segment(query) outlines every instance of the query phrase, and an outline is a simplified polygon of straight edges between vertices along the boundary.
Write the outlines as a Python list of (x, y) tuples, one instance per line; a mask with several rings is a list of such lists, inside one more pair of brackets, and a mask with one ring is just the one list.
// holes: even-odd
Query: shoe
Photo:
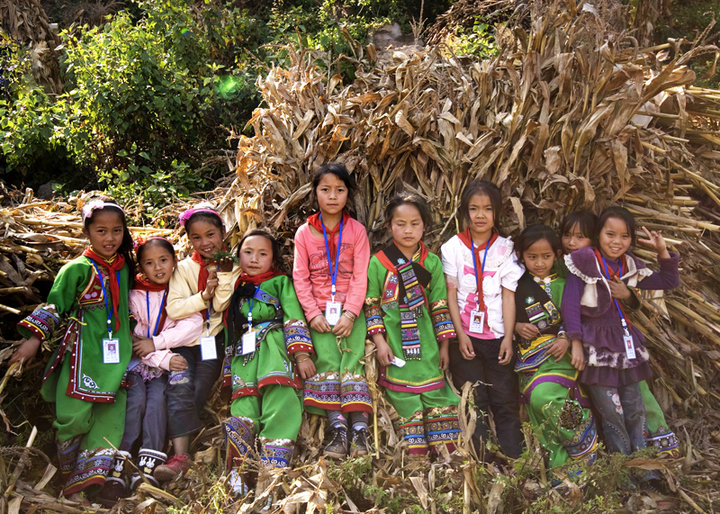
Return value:
[(161, 482), (168, 482), (178, 477), (187, 472), (191, 465), (190, 455), (186, 454), (176, 454), (165, 464), (157, 466), (153, 474), (154, 478)]
[(156, 468), (166, 463), (167, 457), (165, 453), (147, 448), (141, 448), (138, 453), (137, 467), (140, 471), (133, 474), (130, 481), (130, 488), (133, 493), (143, 481), (143, 478), (155, 487), (159, 486), (158, 480), (153, 475)]
[(328, 442), (324, 447), (323, 454), (329, 458), (344, 459), (347, 455), (348, 442), (347, 439), (347, 428), (343, 426), (338, 427), (333, 427), (328, 435)]
[(126, 485), (124, 481), (114, 480), (107, 480), (98, 494), (97, 500), (103, 507), (110, 508), (114, 506), (120, 498), (126, 497)]
[(350, 448), (349, 452), (351, 456), (364, 456), (368, 454), (370, 450), (368, 441), (369, 439), (368, 428), (362, 428), (357, 430), (353, 429), (351, 430), (350, 441)]

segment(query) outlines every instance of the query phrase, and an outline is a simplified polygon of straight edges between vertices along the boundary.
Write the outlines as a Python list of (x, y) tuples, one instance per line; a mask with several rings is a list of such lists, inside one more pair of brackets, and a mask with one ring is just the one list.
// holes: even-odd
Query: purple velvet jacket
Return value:
[[(582, 340), (588, 365), (580, 378), (581, 383), (614, 387), (622, 386), (648, 379), (652, 376), (649, 364), (649, 355), (644, 345), (645, 337), (634, 325), (628, 322), (630, 332), (633, 337), (637, 358), (628, 359), (624, 347), (621, 317), (612, 299), (608, 282), (601, 271), (592, 247), (586, 247), (566, 256), (565, 260), (569, 270), (561, 308), (566, 331), (569, 338)], [(651, 272), (642, 261), (627, 252), (628, 271), (621, 279), (630, 286), (645, 289), (672, 289), (679, 284), (678, 262), (679, 254), (671, 253), (669, 259), (658, 259), (660, 272)], [(607, 261), (608, 266), (615, 272), (621, 265), (620, 259)]]

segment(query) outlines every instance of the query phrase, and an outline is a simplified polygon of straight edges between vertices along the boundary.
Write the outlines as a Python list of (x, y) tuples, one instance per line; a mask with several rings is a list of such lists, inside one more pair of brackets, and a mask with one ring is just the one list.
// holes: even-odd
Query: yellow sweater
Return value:
[[(198, 312), (202, 314), (204, 319), (201, 337), (208, 335), (216, 335), (223, 329), (223, 312), (227, 308), (234, 289), (234, 285), (240, 274), (240, 268), (234, 264), (232, 272), (217, 272), (218, 283), (212, 302), (207, 302), (201, 297), (202, 291), (198, 291), (198, 278), (200, 270), (200, 264), (188, 257), (178, 263), (177, 267), (170, 280), (166, 309), (169, 317), (175, 319), (182, 319)], [(195, 346), (201, 343), (199, 338), (186, 346)], [(208, 306), (210, 307), (209, 330), (206, 318)]]

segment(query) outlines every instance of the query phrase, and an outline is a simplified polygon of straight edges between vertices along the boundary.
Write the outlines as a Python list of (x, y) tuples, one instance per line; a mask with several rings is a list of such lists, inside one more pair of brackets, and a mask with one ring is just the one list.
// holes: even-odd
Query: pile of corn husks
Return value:
[[(349, 207), (367, 227), (375, 250), (388, 242), (382, 211), (391, 195), (401, 191), (416, 191), (431, 202), (435, 222), (424, 238), (433, 251), (459, 229), (458, 197), (469, 180), (488, 179), (500, 185), (505, 201), (503, 231), (512, 235), (531, 222), (555, 224), (571, 210), (621, 203), (635, 214), (640, 225), (662, 230), (671, 247), (681, 253), (681, 287), (660, 298), (649, 296), (633, 320), (646, 334), (656, 377), (651, 386), (680, 440), (683, 457), (677, 461), (636, 459), (629, 465), (660, 466), (676, 499), (675, 510), (700, 512), (715, 509), (720, 501), (720, 379), (720, 174), (720, 92), (693, 87), (695, 75), (686, 65), (692, 58), (718, 48), (669, 43), (641, 49), (624, 29), (622, 5), (610, 0), (589, 3), (555, 0), (531, 3), (499, 30), (502, 47), (497, 58), (482, 61), (453, 55), (441, 46), (381, 53), (371, 45), (343, 58), (358, 69), (351, 84), (335, 74), (340, 62), (319, 64), (323, 56), (290, 50), (291, 65), (275, 68), (257, 81), (265, 101), (250, 120), (255, 136), (239, 138), (235, 183), (210, 195), (226, 220), (233, 245), (250, 227), (267, 226), (281, 239), (289, 262), (294, 231), (312, 211), (309, 182), (316, 167), (335, 160), (347, 164), (358, 184)], [(602, 458), (590, 471), (591, 483), (582, 491), (569, 482), (564, 496), (550, 488), (538, 443), (528, 434), (529, 456), (499, 473), (481, 464), (462, 447), (463, 463), (407, 463), (392, 428), (393, 411), (376, 392), (379, 407), (375, 432), (381, 444), (376, 455), (338, 465), (317, 457), (324, 423), (313, 416), (304, 421), (294, 470), (270, 478), (275, 510), (354, 512), (472, 511), (489, 512), (556, 509), (563, 511), (659, 508), (654, 497), (640, 494), (612, 496), (622, 459)], [(77, 252), (77, 216), (56, 212), (65, 205), (41, 206), (28, 202), (0, 210), (1, 257), (26, 280), (43, 269), (50, 275), (56, 268), (32, 261), (40, 244), (42, 260), (55, 257), (64, 245)], [(164, 493), (146, 486), (116, 509), (164, 511), (169, 505), (185, 505), (189, 511), (239, 509), (250, 512), (265, 504), (268, 498), (231, 499), (217, 480), (223, 436), (216, 425), (196, 440), (200, 465)], [(39, 480), (20, 474), (15, 488), (27, 505), (56, 501), (30, 485)], [(0, 264), (0, 286), (23, 287), (22, 310), (30, 310), (42, 295), (30, 285), (9, 283), (7, 265)], [(227, 405), (218, 394), (209, 410), (213, 420), (222, 420)], [(366, 360), (369, 378), (377, 377), (373, 357)], [(653, 263), (653, 254), (639, 247), (637, 254)], [(49, 210), (48, 223), (32, 223)], [(49, 239), (33, 241), (40, 231)]]

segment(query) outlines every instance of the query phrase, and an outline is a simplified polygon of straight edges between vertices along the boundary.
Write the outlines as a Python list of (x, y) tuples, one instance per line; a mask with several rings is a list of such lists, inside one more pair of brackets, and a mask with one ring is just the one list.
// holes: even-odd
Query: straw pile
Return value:
[[(308, 184), (313, 170), (327, 161), (344, 161), (359, 185), (350, 205), (356, 217), (367, 226), (374, 249), (388, 241), (381, 211), (394, 192), (410, 189), (428, 198), (436, 221), (424, 239), (434, 251), (458, 229), (458, 195), (469, 181), (479, 178), (497, 182), (506, 198), (503, 229), (512, 234), (533, 221), (554, 224), (569, 210), (623, 203), (650, 229), (661, 229), (672, 247), (682, 253), (681, 287), (661, 299), (649, 297), (633, 321), (646, 333), (656, 375), (652, 388), (682, 442), (683, 461), (661, 465), (684, 510), (702, 511), (720, 503), (718, 444), (720, 440), (720, 346), (720, 276), (715, 265), (720, 257), (720, 129), (720, 92), (693, 87), (694, 73), (686, 67), (690, 58), (718, 48), (700, 47), (681, 53), (680, 43), (641, 48), (611, 20), (622, 20), (620, 6), (611, 0), (577, 6), (572, 0), (531, 3), (526, 13), (508, 23), (499, 57), (484, 62), (450, 55), (439, 47), (378, 55), (374, 47), (355, 47), (353, 56), (342, 57), (358, 66), (355, 81), (344, 85), (340, 76), (315, 65), (323, 56), (290, 51), (291, 66), (273, 69), (258, 81), (266, 107), (257, 109), (249, 123), (256, 135), (239, 138), (235, 182), (226, 190), (213, 196), (228, 224), (233, 245), (250, 228), (269, 225), (284, 243), (287, 255), (291, 255), (293, 233), (311, 211)], [(323, 423), (309, 416), (301, 430), (297, 467), (290, 473), (270, 477), (276, 508), (357, 512), (383, 506), (395, 513), (419, 504), (424, 510), (497, 512), (527, 509), (539, 497), (546, 508), (578, 510), (584, 493), (571, 484), (565, 497), (549, 491), (540, 449), (529, 437), (530, 458), (501, 476), (483, 467), (463, 449), (464, 463), (454, 469), (442, 463), (408, 465), (397, 448), (390, 409), (378, 396), (379, 456), (336, 465), (316, 457)], [(233, 502), (210, 474), (215, 467), (196, 466), (191, 474), (163, 493), (147, 488), (121, 505), (161, 509), (178, 501), (192, 508), (256, 510), (267, 498), (250, 503)], [(615, 491), (615, 460), (604, 460), (592, 469), (593, 481), (584, 495)], [(198, 438), (200, 462), (219, 463), (220, 431), (215, 427)], [(653, 508), (652, 499), (636, 495), (624, 500), (628, 509)], [(222, 400), (216, 397), (213, 419), (223, 418)], [(25, 484), (25, 498), (41, 498), (36, 490)], [(594, 499), (600, 511), (619, 507)], [(371, 380), (377, 373), (371, 357), (367, 367)], [(651, 254), (639, 248), (638, 255), (653, 262)], [(14, 210), (9, 215), (14, 221), (23, 216)], [(634, 465), (653, 465), (640, 458)]]

